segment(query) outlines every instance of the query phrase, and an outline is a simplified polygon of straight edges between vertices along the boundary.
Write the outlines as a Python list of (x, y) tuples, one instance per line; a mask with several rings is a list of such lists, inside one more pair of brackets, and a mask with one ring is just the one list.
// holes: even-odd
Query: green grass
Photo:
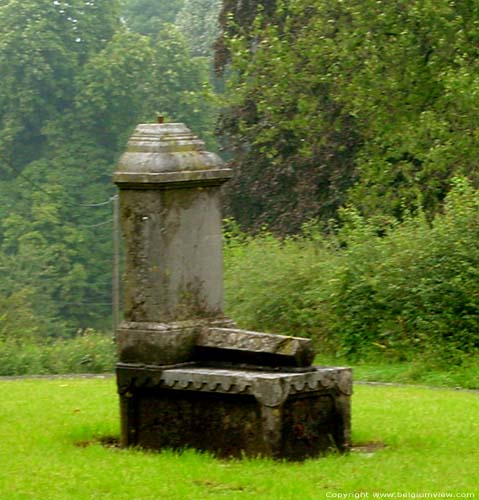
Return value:
[(118, 435), (120, 429), (114, 379), (64, 379), (52, 380), (0, 381), (0, 499), (5, 500), (33, 499), (38, 500), (73, 499), (164, 500), (242, 499), (261, 500), (318, 500), (339, 493), (368, 493), (371, 499), (374, 492), (433, 493), (479, 493), (477, 444), (479, 440), (479, 397), (477, 393), (413, 388), (356, 386), (353, 401), (353, 439), (356, 444), (385, 443), (374, 453), (353, 452), (345, 456), (334, 455), (301, 463), (278, 463), (268, 460), (223, 461), (191, 451), (181, 454), (170, 452), (156, 453), (110, 448), (100, 445), (98, 439)]

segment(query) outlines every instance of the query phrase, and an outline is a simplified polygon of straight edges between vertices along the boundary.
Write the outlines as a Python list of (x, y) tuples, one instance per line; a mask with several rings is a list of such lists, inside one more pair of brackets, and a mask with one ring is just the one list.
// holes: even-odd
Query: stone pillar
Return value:
[(120, 361), (153, 364), (169, 364), (188, 361), (194, 345), (197, 324), (204, 323), (228, 326), (223, 320), (223, 272), (220, 185), (231, 177), (231, 172), (217, 155), (204, 150), (204, 145), (185, 125), (178, 123), (138, 125), (130, 140), (114, 175), (114, 181), (119, 189), (121, 220), (126, 246), (126, 269), (123, 281), (124, 303), (124, 320), (117, 332)]

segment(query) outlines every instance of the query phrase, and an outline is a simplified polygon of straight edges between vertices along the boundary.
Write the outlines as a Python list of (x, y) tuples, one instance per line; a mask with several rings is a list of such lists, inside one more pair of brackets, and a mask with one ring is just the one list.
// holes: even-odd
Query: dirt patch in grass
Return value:
[[(116, 449), (120, 448), (120, 441), (118, 437), (114, 436), (101, 436), (103, 437), (98, 437), (87, 440), (81, 440), (74, 443), (75, 447), (85, 448), (94, 445), (99, 444), (107, 448), (112, 448)], [(383, 441), (370, 441), (368, 442), (353, 444), (350, 451), (356, 453), (372, 454), (388, 447)], [(196, 484), (212, 488), (212, 489), (225, 487), (226, 485), (217, 484), (209, 481), (196, 481)], [(235, 489), (241, 490), (245, 488), (239, 487)]]
[(351, 448), (351, 452), (358, 453), (367, 454), (371, 454), (375, 453), (380, 450), (384, 449), (388, 446), (384, 442), (378, 441), (369, 441), (371, 442), (353, 444)]
[(195, 480), (192, 484), (203, 487), (209, 490), (220, 491), (245, 491), (249, 488), (242, 486), (228, 484), (207, 480)]
[(120, 448), (120, 442), (118, 437), (112, 436), (104, 436), (102, 437), (94, 438), (89, 440), (85, 440), (77, 441), (73, 444), (78, 447), (83, 448), (93, 445), (99, 444), (107, 448), (112, 448), (116, 449)]

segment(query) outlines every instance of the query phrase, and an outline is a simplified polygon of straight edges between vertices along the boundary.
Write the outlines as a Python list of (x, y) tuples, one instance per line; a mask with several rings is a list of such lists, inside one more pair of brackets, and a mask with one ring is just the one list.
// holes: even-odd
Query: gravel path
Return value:
[[(35, 379), (57, 380), (66, 379), (110, 379), (115, 377), (115, 373), (106, 373), (102, 374), (69, 374), (47, 375), (33, 375), (11, 376), (0, 376), (0, 381), (9, 381)], [(406, 384), (387, 382), (357, 381), (353, 381), (355, 385), (383, 386), (426, 389), (435, 390), (444, 390), (468, 392), (479, 394), (479, 389), (468, 389), (460, 387), (435, 386), (408, 384)]]
[(58, 374), (32, 375), (10, 376), (0, 376), (0, 381), (28, 380), (29, 379), (45, 379), (49, 380), (62, 379), (106, 379), (113, 378), (115, 375), (112, 373), (106, 373), (104, 374)]

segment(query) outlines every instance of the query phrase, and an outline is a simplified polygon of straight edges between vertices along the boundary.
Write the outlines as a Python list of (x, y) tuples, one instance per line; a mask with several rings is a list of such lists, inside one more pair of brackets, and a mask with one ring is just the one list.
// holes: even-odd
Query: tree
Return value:
[(215, 41), (219, 35), (219, 16), (221, 4), (221, 0), (185, 0), (184, 5), (177, 15), (175, 23), (186, 39), (190, 48), (191, 54), (196, 57), (211, 57), (213, 53), (213, 46)]
[(5, 176), (21, 170), (24, 165), (40, 156), (44, 142), (42, 129), (51, 117), (64, 111), (73, 97), (75, 90), (73, 84), (77, 70), (94, 51), (101, 49), (119, 25), (117, 1), (105, 2), (75, 0), (71, 2), (39, 0), (22, 2), (4, 1), (0, 4), (0, 144), (0, 155)]
[[(217, 32), (215, 18), (218, 14), (219, 4), (218, 0), (183, 0), (169, 3), (165, 3), (149, 0), (127, 0), (125, 8), (125, 18), (128, 29), (148, 36), (155, 53), (155, 60), (149, 68), (150, 78), (145, 79), (150, 83), (150, 96), (145, 101), (145, 109), (156, 110), (172, 120), (183, 121), (207, 142), (208, 147), (215, 149), (217, 146), (214, 134), (218, 103), (213, 91), (210, 72), (210, 62), (211, 48), (208, 47)], [(153, 24), (144, 23), (142, 16), (147, 16)], [(200, 45), (195, 50), (195, 44), (199, 41)]]
[[(174, 27), (166, 25), (152, 38), (131, 31), (121, 22), (114, 2), (91, 2), (21, 3), (15, 12), (16, 2), (0, 3), (5, 30), (0, 33), (0, 74), (0, 127), (2, 163), (0, 221), (0, 318), (6, 323), (12, 304), (18, 304), (20, 325), (32, 314), (37, 318), (35, 333), (43, 336), (70, 335), (86, 327), (108, 327), (111, 301), (111, 197), (115, 191), (110, 178), (116, 161), (132, 129), (137, 123), (156, 119), (157, 112), (163, 112), (175, 119), (186, 121), (199, 134), (211, 137), (214, 117), (209, 102), (214, 102), (208, 80), (208, 64), (201, 58), (192, 61), (186, 42)], [(19, 331), (10, 318), (8, 332)], [(93, 17), (85, 25), (87, 15)]]
[(164, 112), (169, 119), (186, 123), (198, 136), (205, 140), (209, 148), (216, 149), (216, 140), (214, 136), (214, 129), (216, 118), (217, 101), (210, 82), (210, 64), (206, 58), (191, 57), (187, 42), (180, 32), (173, 26), (167, 26), (160, 33), (154, 45), (156, 51), (152, 87), (156, 91), (153, 103), (159, 111)]
[(251, 29), (258, 14), (263, 13), (265, 19), (269, 18), (272, 23), (274, 23), (276, 4), (277, 0), (223, 0), (219, 18), (220, 30), (220, 34), (215, 44), (215, 67), (218, 74), (222, 73), (230, 61), (230, 51), (229, 40), (239, 35), (251, 42), (254, 37), (252, 36)]
[[(268, 2), (236, 2), (224, 1), (223, 14), (228, 13), (230, 21), (223, 38), (227, 49), (218, 44), (217, 60), (220, 67), (230, 60), (230, 105), (223, 117), (224, 142), (232, 152), (237, 174), (230, 193), (232, 214), (249, 228), (265, 223), (282, 232), (296, 231), (307, 218), (329, 219), (343, 203), (354, 203), (364, 214), (381, 218), (402, 217), (405, 212), (424, 210), (431, 215), (440, 208), (453, 175), (465, 174), (477, 181), (477, 122), (473, 116), (478, 94), (477, 65), (478, 36), (476, 8), (472, 2), (394, 1), (390, 2), (354, 0), (350, 1), (302, 0), (279, 1), (266, 16)], [(249, 6), (240, 17), (238, 8)]]
[(347, 190), (355, 180), (354, 156), (361, 140), (354, 131), (354, 118), (344, 111), (344, 106), (330, 97), (330, 86), (324, 81), (325, 63), (318, 57), (317, 40), (307, 32), (309, 20), (304, 16), (297, 16), (300, 6), (294, 11), (278, 8), (273, 16), (259, 15), (245, 33), (230, 38), (231, 73), (229, 98), (230, 106), (222, 116), (223, 143), (232, 152), (235, 176), (228, 192), (229, 211), (244, 226), (257, 229), (264, 225), (281, 233), (298, 231), (306, 220), (317, 217), (327, 220), (335, 215), (336, 210), (345, 200)]
[(125, 20), (126, 24), (131, 30), (144, 35), (155, 36), (162, 28), (166, 24), (173, 24), (178, 13), (186, 0), (126, 0), (124, 5), (122, 14)]
[[(87, 322), (108, 317), (108, 309), (99, 311), (98, 302), (105, 303), (105, 287), (97, 293), (98, 284), (102, 278), (95, 276), (88, 251), (100, 261), (105, 257), (105, 249), (78, 222), (82, 204), (95, 191), (105, 194), (105, 182), (99, 190), (93, 182), (98, 181), (99, 171), (84, 177), (81, 167), (87, 160), (78, 156), (81, 145), (75, 142), (76, 136), (67, 134), (76, 118), (72, 111), (77, 90), (78, 75), (89, 59), (106, 46), (113, 35), (121, 26), (117, 1), (28, 1), (10, 1), (0, 2), (0, 154), (1, 164), (0, 193), (2, 199), (0, 210), (0, 259), (11, 264), (1, 268), (3, 304), (20, 303), (19, 314), (35, 314), (38, 331), (45, 335), (67, 334)], [(89, 154), (96, 148), (90, 137)], [(91, 309), (86, 296), (93, 296)], [(98, 153), (90, 157), (93, 162), (100, 157)], [(105, 167), (105, 160), (96, 167)], [(89, 225), (89, 216), (83, 224)]]
[(450, 178), (463, 173), (478, 182), (476, 163), (478, 148), (475, 138), (478, 132), (477, 121), (471, 112), (477, 105), (478, 94), (477, 63), (479, 34), (477, 27), (477, 9), (472, 2), (444, 2), (350, 2), (339, 9), (342, 21), (337, 23), (334, 35), (335, 49), (330, 48), (328, 58), (332, 69), (328, 77), (335, 85), (335, 99), (343, 103), (348, 113), (356, 118), (357, 128), (363, 139), (363, 146), (356, 158), (359, 180), (350, 193), (350, 199), (368, 216), (380, 213), (401, 218), (404, 212), (424, 210), (431, 215), (441, 208), (442, 202), (450, 188)]

